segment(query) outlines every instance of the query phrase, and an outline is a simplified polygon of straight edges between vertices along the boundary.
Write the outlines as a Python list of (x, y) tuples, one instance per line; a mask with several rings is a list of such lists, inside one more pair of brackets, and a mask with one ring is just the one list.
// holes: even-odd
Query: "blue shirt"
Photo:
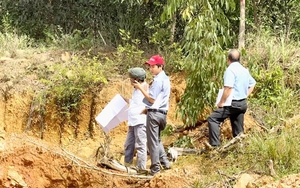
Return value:
[(154, 104), (150, 103), (145, 97), (143, 100), (143, 102), (147, 105), (146, 108), (149, 109), (157, 109), (166, 110), (166, 112), (169, 108), (169, 100), (171, 88), (169, 77), (166, 75), (164, 71), (162, 71), (157, 75), (155, 76), (151, 85), (149, 89), (149, 97), (155, 100)]
[(250, 75), (249, 71), (238, 62), (232, 62), (227, 68), (224, 75), (224, 86), (232, 87), (233, 89), (233, 100), (239, 100), (247, 98), (248, 90), (248, 89), (256, 84), (256, 82), (252, 76)]

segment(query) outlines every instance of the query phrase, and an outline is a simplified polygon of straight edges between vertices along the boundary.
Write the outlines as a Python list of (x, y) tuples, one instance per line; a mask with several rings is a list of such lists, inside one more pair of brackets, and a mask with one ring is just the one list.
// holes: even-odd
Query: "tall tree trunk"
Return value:
[(289, 39), (291, 26), (290, 16), (291, 18), (290, 13), (291, 9), (290, 8), (287, 1), (284, 2), (284, 7), (286, 7), (286, 11), (284, 11), (285, 17), (285, 29), (286, 29), (285, 33), (286, 39)]
[(175, 32), (176, 24), (176, 13), (174, 13), (173, 18), (173, 22), (171, 28), (171, 33), (170, 42), (173, 43), (174, 41)]
[(240, 19), (239, 34), (238, 41), (239, 39), (239, 44), (238, 48), (241, 49), (243, 49), (245, 46), (245, 0), (240, 0)]
[(258, 19), (257, 10), (258, 2), (257, 4), (255, 0), (252, 0), (253, 9), (254, 23), (254, 24), (256, 31), (259, 27)]

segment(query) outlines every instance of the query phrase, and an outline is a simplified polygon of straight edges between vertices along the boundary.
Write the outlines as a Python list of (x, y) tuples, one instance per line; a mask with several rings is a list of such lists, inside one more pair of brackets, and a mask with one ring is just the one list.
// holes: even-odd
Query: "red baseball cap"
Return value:
[(163, 65), (164, 65), (164, 61), (162, 57), (158, 55), (155, 55), (151, 57), (149, 61), (145, 62), (145, 64), (154, 65), (158, 65), (156, 64)]

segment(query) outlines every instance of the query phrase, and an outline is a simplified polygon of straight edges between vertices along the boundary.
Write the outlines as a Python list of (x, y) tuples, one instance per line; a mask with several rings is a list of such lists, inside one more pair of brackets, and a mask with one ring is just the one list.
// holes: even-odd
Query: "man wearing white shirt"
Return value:
[[(129, 103), (128, 116), (128, 130), (126, 140), (124, 145), (125, 151), (125, 155), (124, 159), (125, 165), (129, 165), (129, 166), (133, 164), (134, 151), (136, 148), (137, 156), (136, 167), (138, 171), (146, 170), (147, 153), (147, 149), (146, 124), (146, 115), (140, 113), (145, 109), (145, 104), (143, 103), (144, 95), (140, 90), (135, 87), (133, 87), (132, 98), (129, 100), (123, 97), (125, 101)], [(148, 85), (145, 81), (146, 73), (144, 69), (137, 67), (129, 69), (128, 71), (130, 79), (131, 85), (134, 86), (135, 81), (136, 82), (140, 83), (141, 87), (148, 93)]]

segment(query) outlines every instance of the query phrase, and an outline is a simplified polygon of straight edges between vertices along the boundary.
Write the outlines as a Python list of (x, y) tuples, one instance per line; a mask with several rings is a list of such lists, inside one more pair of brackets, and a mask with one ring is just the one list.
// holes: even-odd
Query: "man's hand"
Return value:
[(141, 112), (141, 114), (147, 114), (147, 109), (143, 109)]
[(216, 105), (220, 108), (223, 108), (224, 106), (224, 104), (226, 100), (231, 93), (232, 91), (232, 87), (224, 86), (224, 88), (222, 96), (220, 102)]
[(146, 87), (147, 89), (146, 91), (145, 88), (142, 86), (143, 85), (136, 81), (131, 84), (135, 87), (135, 88), (140, 90), (143, 94), (146, 99), (151, 103), (152, 103), (152, 104), (156, 101), (150, 97), (148, 91), (148, 87)]
[(220, 102), (217, 104), (218, 109), (219, 108), (220, 108), (224, 107), (224, 103)]
[(136, 81), (132, 82), (132, 85), (137, 89), (141, 90), (142, 89), (142, 85), (137, 81), (135, 80)]

